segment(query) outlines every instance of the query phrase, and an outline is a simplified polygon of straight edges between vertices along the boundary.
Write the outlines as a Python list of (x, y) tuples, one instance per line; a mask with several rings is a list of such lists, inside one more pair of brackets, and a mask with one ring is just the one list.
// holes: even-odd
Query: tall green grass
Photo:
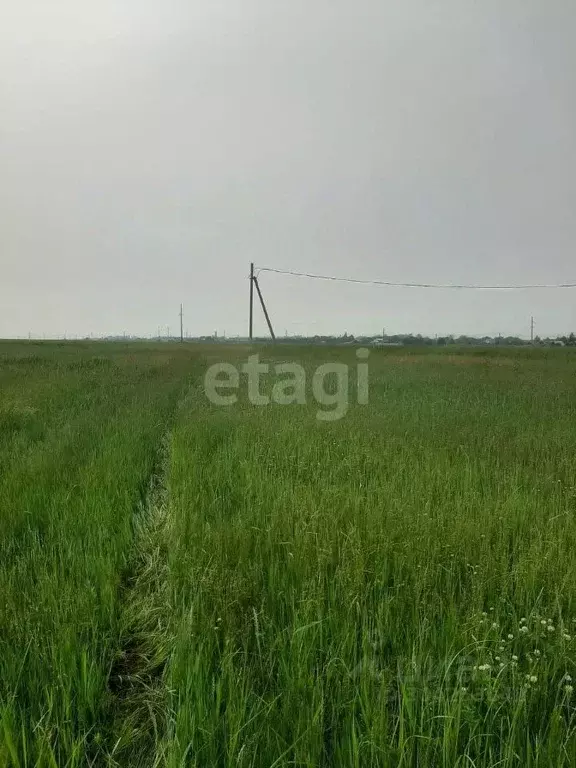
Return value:
[[(576, 764), (575, 703), (571, 677), (576, 678), (576, 469), (576, 358), (567, 351), (373, 350), (370, 359), (370, 404), (354, 405), (340, 422), (318, 423), (314, 398), (303, 406), (252, 406), (243, 395), (235, 406), (220, 409), (207, 402), (201, 382), (206, 365), (222, 359), (243, 363), (250, 350), (156, 345), (2, 347), (0, 422), (0, 764), (15, 766), (449, 766), (567, 766)], [(264, 358), (303, 363), (310, 375), (317, 365), (333, 359), (355, 365), (354, 349), (258, 348)]]
[(111, 666), (119, 651), (119, 606), (120, 588), (133, 541), (133, 513), (145, 489), (159, 445), (190, 371), (190, 361), (170, 354), (150, 354), (142, 361), (123, 350), (76, 350), (71, 359), (52, 347), (50, 355), (41, 347), (42, 355), (5, 355), (1, 361), (0, 448), (0, 765), (20, 766), (86, 766), (101, 756), (108, 734), (110, 701), (109, 680)]
[[(164, 610), (162, 647), (166, 649), (164, 734), (155, 747), (161, 764), (243, 766), (406, 766), (555, 766), (576, 764), (574, 704), (569, 677), (576, 676), (575, 456), (576, 442), (574, 359), (473, 358), (464, 355), (424, 357), (373, 353), (371, 361), (372, 396), (369, 407), (354, 406), (342, 421), (320, 425), (315, 418), (316, 405), (254, 407), (245, 402), (226, 410), (205, 405), (200, 395), (174, 432), (169, 483), (169, 507), (158, 535), (168, 556), (168, 585), (156, 610)], [(309, 368), (342, 351), (299, 352)]]

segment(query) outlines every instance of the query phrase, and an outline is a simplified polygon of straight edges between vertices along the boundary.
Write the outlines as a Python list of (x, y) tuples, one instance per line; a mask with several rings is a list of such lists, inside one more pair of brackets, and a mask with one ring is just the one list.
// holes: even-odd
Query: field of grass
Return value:
[[(356, 357), (354, 348), (235, 347), (164, 344), (1, 343), (0, 348), (0, 765), (12, 768), (102, 766), (241, 766), (245, 768), (354, 766), (539, 767), (576, 765), (576, 533), (576, 355), (568, 350), (372, 350), (369, 359), (370, 403), (358, 405), (355, 390)], [(350, 406), (343, 419), (318, 421), (319, 405), (308, 390), (306, 404), (254, 406), (248, 399), (243, 375), (237, 404), (216, 407), (206, 397), (203, 378), (209, 365), (223, 360), (240, 365), (255, 351), (264, 360), (301, 363), (309, 385), (316, 366), (336, 361), (350, 365)]]

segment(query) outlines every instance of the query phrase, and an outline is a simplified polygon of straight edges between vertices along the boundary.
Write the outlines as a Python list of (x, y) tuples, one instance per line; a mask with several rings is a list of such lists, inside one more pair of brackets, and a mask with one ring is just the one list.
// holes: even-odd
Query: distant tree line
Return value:
[[(349, 335), (347, 332), (341, 335), (316, 335), (310, 336), (300, 335), (280, 336), (276, 337), (276, 343), (284, 343), (348, 345), (360, 344), (378, 346), (447, 346), (451, 345), (468, 346), (559, 346), (576, 347), (576, 336), (574, 332), (564, 336), (541, 338), (537, 335), (533, 342), (516, 336), (488, 336), (478, 337), (466, 335), (430, 336), (419, 334), (400, 334), (380, 336), (360, 335)], [(249, 339), (240, 336), (232, 338), (223, 336), (200, 336), (198, 337), (187, 337), (186, 341), (195, 342), (246, 343)], [(259, 342), (270, 342), (270, 338), (266, 336), (254, 338)]]
[(576, 346), (576, 335), (572, 332), (567, 336), (560, 336), (553, 338), (545, 338), (535, 337), (534, 342), (515, 336), (491, 336), (477, 337), (465, 335), (453, 335), (434, 337), (425, 336), (420, 334), (401, 334), (381, 336), (353, 336), (346, 333), (341, 336), (327, 335), (279, 337), (276, 342), (292, 343), (297, 342), (315, 344), (358, 344), (420, 346), (446, 346), (450, 345), (471, 346), (528, 346), (532, 345), (545, 346)]

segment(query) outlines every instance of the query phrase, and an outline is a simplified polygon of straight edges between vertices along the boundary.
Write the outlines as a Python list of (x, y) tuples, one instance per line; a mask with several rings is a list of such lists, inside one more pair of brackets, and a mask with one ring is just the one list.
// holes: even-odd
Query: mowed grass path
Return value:
[[(69, 370), (69, 402), (58, 375), (51, 400), (42, 387), (31, 390), (44, 404), (1, 443), (2, 565), (2, 724), (0, 753), (7, 765), (331, 766), (567, 766), (576, 764), (575, 705), (571, 678), (576, 676), (576, 466), (576, 358), (567, 351), (415, 352), (374, 350), (370, 357), (370, 404), (354, 405), (354, 349), (258, 348), (261, 358), (298, 361), (311, 371), (333, 358), (351, 364), (351, 404), (347, 416), (330, 424), (316, 421), (317, 404), (308, 389), (308, 405), (255, 407), (241, 394), (240, 403), (226, 408), (210, 405), (202, 389), (204, 366), (223, 357), (244, 362), (246, 349), (166, 349), (135, 347), (105, 369), (91, 375), (93, 397), (82, 421), (82, 385)], [(66, 473), (63, 413), (72, 424), (83, 424), (95, 441), (76, 436), (83, 460)], [(136, 507), (166, 433), (159, 484), (140, 513)], [(110, 684), (124, 668), (128, 684)], [(22, 441), (21, 456), (9, 447), (14, 439)], [(170, 363), (150, 363), (160, 355)]]

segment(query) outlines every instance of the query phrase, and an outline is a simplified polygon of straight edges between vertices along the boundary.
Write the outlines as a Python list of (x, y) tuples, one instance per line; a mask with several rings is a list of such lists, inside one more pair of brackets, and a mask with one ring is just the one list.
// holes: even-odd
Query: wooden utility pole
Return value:
[(254, 292), (254, 286), (255, 286), (265, 317), (271, 337), (275, 341), (276, 339), (268, 313), (258, 281), (258, 280), (254, 273), (254, 264), (250, 263), (250, 296), (249, 319), (249, 337), (251, 342), (253, 339), (253, 308), (254, 300), (253, 296)]
[(183, 306), (181, 303), (180, 308), (180, 331), (181, 343), (185, 342), (184, 341), (183, 319)]
[(251, 342), (253, 338), (253, 301), (254, 275), (254, 265), (252, 262), (250, 265), (250, 295), (249, 318), (249, 338)]
[(534, 341), (534, 318), (532, 315), (531, 320), (531, 342), (533, 345)]

